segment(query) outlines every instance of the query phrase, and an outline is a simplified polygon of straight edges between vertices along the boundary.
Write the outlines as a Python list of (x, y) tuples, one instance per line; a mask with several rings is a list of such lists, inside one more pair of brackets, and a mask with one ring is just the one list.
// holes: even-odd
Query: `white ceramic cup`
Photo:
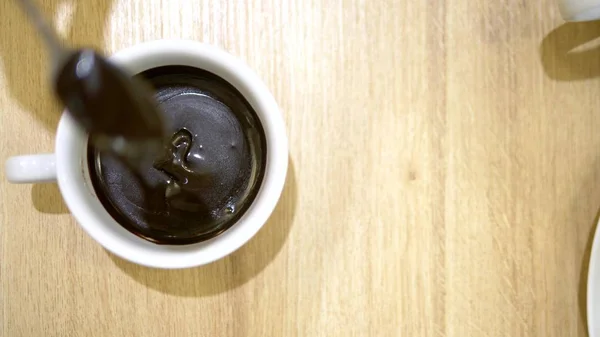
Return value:
[(558, 0), (559, 7), (562, 18), (567, 21), (591, 21), (600, 19), (600, 0)]
[(29, 183), (57, 181), (63, 198), (71, 213), (87, 233), (109, 251), (125, 259), (145, 266), (170, 269), (193, 267), (209, 263), (230, 254), (252, 238), (265, 223), (274, 209), (283, 189), (288, 166), (288, 144), (283, 118), (274, 97), (258, 76), (239, 60), (218, 48), (192, 41), (159, 40), (134, 46), (116, 53), (110, 60), (132, 75), (152, 68), (169, 65), (184, 65), (204, 69), (221, 77), (236, 87), (256, 111), (266, 135), (267, 155), (265, 175), (259, 191), (251, 206), (235, 224), (219, 236), (203, 242), (186, 245), (158, 245), (142, 239), (123, 228), (108, 213), (97, 198), (91, 184), (86, 157), (87, 135), (74, 121), (69, 114), (63, 113), (57, 131), (55, 153), (10, 157), (6, 163), (6, 175), (9, 181), (15, 183)]

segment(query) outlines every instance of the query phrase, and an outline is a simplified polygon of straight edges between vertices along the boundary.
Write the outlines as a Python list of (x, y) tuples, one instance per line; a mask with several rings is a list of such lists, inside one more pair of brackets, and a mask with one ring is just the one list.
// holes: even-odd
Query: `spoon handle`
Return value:
[(67, 54), (69, 54), (69, 50), (63, 46), (61, 39), (58, 36), (54, 28), (49, 25), (38, 8), (32, 0), (17, 0), (17, 2), (29, 18), (30, 22), (34, 25), (38, 32), (42, 37), (51, 55), (54, 66), (56, 69), (64, 59)]

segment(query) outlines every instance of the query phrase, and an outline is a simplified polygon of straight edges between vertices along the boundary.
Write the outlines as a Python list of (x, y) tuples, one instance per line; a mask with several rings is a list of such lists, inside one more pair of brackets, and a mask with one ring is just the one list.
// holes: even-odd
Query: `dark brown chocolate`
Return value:
[[(252, 203), (261, 185), (266, 165), (266, 138), (258, 117), (250, 105), (236, 88), (216, 75), (199, 69), (181, 66), (169, 66), (149, 70), (139, 75), (153, 85), (159, 108), (172, 134), (161, 155), (151, 163), (147, 163), (135, 172), (112, 155), (97, 150), (92, 143), (88, 143), (88, 159), (93, 186), (101, 202), (117, 222), (130, 231), (150, 241), (161, 244), (189, 244), (209, 239), (223, 232), (238, 220)], [(125, 125), (136, 129), (137, 125)]]

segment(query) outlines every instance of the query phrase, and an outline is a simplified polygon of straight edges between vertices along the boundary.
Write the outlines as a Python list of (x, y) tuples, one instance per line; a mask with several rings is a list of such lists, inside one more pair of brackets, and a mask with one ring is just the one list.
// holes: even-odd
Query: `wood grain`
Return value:
[[(153, 270), (133, 265), (107, 253), (75, 224), (54, 185), (8, 185), (1, 173), (0, 271), (1, 333), (8, 336), (585, 336), (585, 288), (590, 246), (600, 199), (600, 68), (600, 23), (563, 24), (554, 1), (503, 0), (478, 3), (471, 1), (251, 0), (247, 1), (123, 0), (44, 0), (41, 5), (68, 40), (76, 45), (90, 44), (108, 53), (139, 42), (161, 38), (188, 38), (218, 45), (247, 62), (268, 84), (282, 108), (290, 139), (291, 165), (284, 195), (269, 223), (247, 245), (229, 257), (202, 268), (176, 271)], [(0, 151), (2, 161), (11, 155), (51, 151), (60, 110), (46, 85), (47, 56), (13, 1), (0, 1)]]

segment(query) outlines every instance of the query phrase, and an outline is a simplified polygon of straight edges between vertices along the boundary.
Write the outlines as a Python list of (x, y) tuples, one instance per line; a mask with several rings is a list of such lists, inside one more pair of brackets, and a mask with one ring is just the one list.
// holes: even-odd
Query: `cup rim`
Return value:
[(114, 54), (108, 59), (132, 75), (152, 68), (168, 65), (187, 65), (210, 71), (234, 85), (254, 108), (264, 129), (267, 145), (267, 156), (265, 174), (260, 188), (253, 202), (239, 220), (223, 233), (209, 240), (189, 245), (159, 245), (140, 238), (119, 225), (101, 205), (91, 187), (85, 154), (87, 135), (68, 114), (64, 113), (59, 123), (56, 140), (57, 181), (65, 202), (75, 219), (88, 234), (110, 252), (132, 262), (150, 267), (169, 269), (194, 267), (209, 263), (228, 255), (239, 248), (254, 236), (266, 222), (276, 206), (284, 187), (288, 163), (288, 143), (284, 121), (280, 110), (273, 96), (261, 79), (245, 63), (223, 50), (212, 45), (186, 40), (156, 40), (135, 45)]

